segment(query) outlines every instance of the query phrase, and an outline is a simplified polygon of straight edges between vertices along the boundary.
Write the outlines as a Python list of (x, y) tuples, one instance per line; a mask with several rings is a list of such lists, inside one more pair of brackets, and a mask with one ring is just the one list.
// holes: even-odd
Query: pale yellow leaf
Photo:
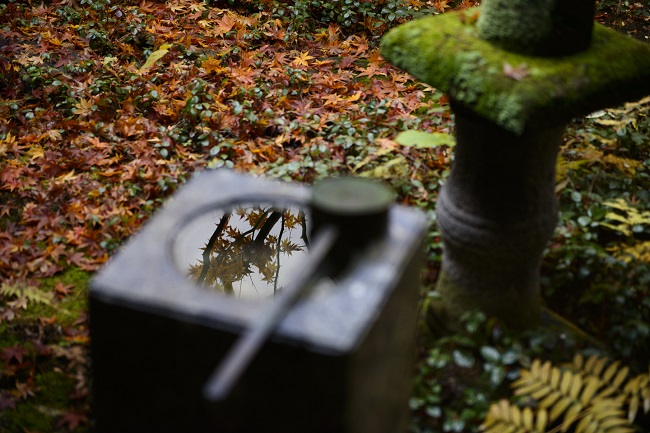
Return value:
[(623, 382), (627, 377), (629, 372), (629, 367), (623, 367), (616, 375), (616, 376), (613, 381), (613, 385), (618, 388), (620, 388), (620, 387)]
[(533, 425), (533, 413), (530, 407), (525, 407), (522, 412), (522, 423), (524, 427), (528, 430), (533, 430), (534, 426)]
[(580, 375), (574, 375), (573, 381), (570, 389), (569, 394), (573, 399), (577, 399), (579, 394), (582, 389), (582, 379)]
[(580, 397), (581, 404), (586, 405), (590, 402), (596, 391), (600, 386), (600, 382), (595, 377), (591, 377), (586, 380), (586, 384)]
[(564, 397), (561, 399), (550, 408), (549, 419), (553, 421), (559, 418), (571, 404), (572, 400), (568, 397)]
[(560, 385), (560, 389), (563, 395), (568, 395), (571, 385), (573, 377), (573, 374), (569, 371), (564, 371), (562, 375), (562, 377)]
[(537, 412), (536, 427), (536, 429), (540, 432), (545, 432), (548, 422), (548, 412), (544, 409), (542, 409)]
[(150, 54), (146, 61), (142, 66), (140, 69), (140, 72), (143, 72), (149, 69), (159, 60), (166, 55), (169, 51), (169, 50), (165, 48), (154, 51)]

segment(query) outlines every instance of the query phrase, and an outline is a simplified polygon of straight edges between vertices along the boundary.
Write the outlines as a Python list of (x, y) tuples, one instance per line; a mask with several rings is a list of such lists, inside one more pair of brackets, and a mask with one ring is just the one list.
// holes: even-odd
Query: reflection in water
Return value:
[(177, 261), (189, 278), (198, 284), (234, 296), (246, 298), (265, 298), (278, 292), (288, 283), (291, 270), (307, 253), (308, 242), (305, 211), (295, 208), (280, 208), (269, 205), (244, 205), (228, 210), (218, 210), (204, 215), (196, 219), (180, 232), (175, 244), (175, 254)]

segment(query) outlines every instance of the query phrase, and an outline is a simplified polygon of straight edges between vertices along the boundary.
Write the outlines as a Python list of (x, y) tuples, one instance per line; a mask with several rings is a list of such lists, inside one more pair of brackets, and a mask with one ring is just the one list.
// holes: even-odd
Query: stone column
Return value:
[(562, 126), (548, 127), (535, 124), (529, 125), (522, 135), (516, 135), (460, 107), (454, 107), (457, 129), (457, 142), (452, 172), (438, 199), (437, 206), (438, 225), (444, 240), (444, 253), (441, 273), (437, 289), (443, 297), (448, 316), (458, 317), (470, 308), (479, 308), (493, 316), (506, 317), (513, 326), (523, 326), (540, 316), (539, 271), (543, 250), (557, 223), (557, 208), (554, 186), (556, 157), (563, 131)]

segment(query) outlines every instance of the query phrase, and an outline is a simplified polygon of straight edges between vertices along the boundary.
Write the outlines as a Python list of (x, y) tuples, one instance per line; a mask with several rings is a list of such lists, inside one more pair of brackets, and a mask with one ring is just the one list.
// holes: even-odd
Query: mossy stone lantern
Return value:
[(556, 159), (566, 124), (571, 118), (650, 95), (650, 46), (593, 23), (594, 0), (484, 0), (482, 7), (428, 17), (404, 24), (389, 32), (382, 41), (381, 54), (390, 62), (449, 95), (456, 122), (457, 147), (451, 174), (438, 199), (437, 216), (445, 247), (441, 273), (437, 287), (442, 299), (431, 303), (428, 312), (430, 325), (456, 329), (460, 315), (469, 309), (478, 308), (519, 328), (534, 326), (541, 318), (539, 275), (542, 253), (557, 223), (557, 202), (554, 192)]

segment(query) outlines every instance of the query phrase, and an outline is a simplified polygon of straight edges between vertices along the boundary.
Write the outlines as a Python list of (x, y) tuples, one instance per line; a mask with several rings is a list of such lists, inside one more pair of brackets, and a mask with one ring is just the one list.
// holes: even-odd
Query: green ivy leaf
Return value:
[(453, 147), (455, 144), (455, 139), (449, 134), (437, 132), (432, 133), (414, 130), (407, 130), (409, 131), (404, 131), (397, 135), (395, 141), (400, 145), (419, 148), (433, 148), (443, 146)]
[(483, 346), (480, 350), (481, 355), (486, 361), (491, 362), (496, 362), (500, 360), (501, 356), (498, 350), (493, 347), (489, 346)]
[(470, 368), (474, 366), (475, 361), (474, 357), (471, 353), (458, 350), (455, 350), (452, 355), (455, 364), (460, 367), (466, 368)]

